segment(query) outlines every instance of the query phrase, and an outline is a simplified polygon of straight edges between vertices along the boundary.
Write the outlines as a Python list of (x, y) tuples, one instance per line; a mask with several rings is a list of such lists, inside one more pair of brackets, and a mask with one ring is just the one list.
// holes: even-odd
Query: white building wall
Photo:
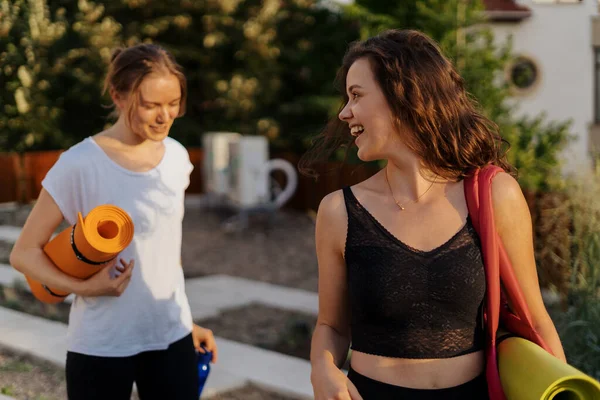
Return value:
[(539, 80), (533, 88), (525, 94), (516, 96), (519, 111), (527, 115), (535, 115), (545, 111), (549, 120), (572, 120), (571, 131), (578, 137), (566, 153), (566, 172), (576, 170), (588, 162), (588, 131), (594, 117), (594, 56), (591, 31), (592, 17), (598, 14), (598, 0), (585, 0), (576, 4), (541, 4), (533, 0), (518, 0), (519, 4), (529, 7), (533, 13), (530, 18), (517, 23), (494, 23), (492, 27), (497, 39), (502, 40), (512, 33), (514, 53), (526, 56), (535, 61), (539, 70)]

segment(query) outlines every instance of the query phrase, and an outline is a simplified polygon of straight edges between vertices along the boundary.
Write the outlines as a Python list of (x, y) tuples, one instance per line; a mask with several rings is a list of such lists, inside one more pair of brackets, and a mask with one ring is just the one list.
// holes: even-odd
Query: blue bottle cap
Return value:
[(197, 351), (198, 361), (198, 363), (205, 364), (209, 364), (212, 359), (212, 352), (207, 351), (203, 346), (202, 348), (204, 349), (205, 353), (202, 353)]

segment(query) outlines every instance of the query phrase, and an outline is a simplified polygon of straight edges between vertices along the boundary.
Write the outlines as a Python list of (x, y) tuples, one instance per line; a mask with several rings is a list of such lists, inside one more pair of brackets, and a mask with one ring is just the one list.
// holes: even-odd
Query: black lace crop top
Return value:
[(349, 299), (351, 311), (351, 348), (356, 351), (388, 357), (411, 358), (416, 359), (453, 357), (481, 350), (484, 344), (481, 310), (485, 291), (485, 275), (479, 238), (469, 219), (462, 229), (444, 244), (431, 251), (421, 251), (410, 247), (399, 240), (388, 231), (357, 201), (350, 188), (343, 189), (348, 217), (348, 226), (345, 253)]

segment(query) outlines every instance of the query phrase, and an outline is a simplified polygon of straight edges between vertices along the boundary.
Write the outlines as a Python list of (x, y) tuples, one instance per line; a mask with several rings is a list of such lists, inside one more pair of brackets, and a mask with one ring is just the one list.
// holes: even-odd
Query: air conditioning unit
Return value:
[(224, 196), (228, 194), (231, 189), (229, 185), (230, 179), (230, 144), (238, 141), (242, 137), (239, 133), (229, 132), (208, 132), (203, 135), (202, 141), (204, 150), (203, 171), (203, 175), (204, 189), (205, 193), (211, 195)]
[(237, 140), (229, 142), (229, 157), (230, 163), (229, 186), (228, 199), (236, 206), (242, 208), (250, 208), (262, 205), (270, 201), (269, 181), (270, 177), (265, 168), (269, 159), (269, 151), (267, 138), (263, 136), (242, 136)]

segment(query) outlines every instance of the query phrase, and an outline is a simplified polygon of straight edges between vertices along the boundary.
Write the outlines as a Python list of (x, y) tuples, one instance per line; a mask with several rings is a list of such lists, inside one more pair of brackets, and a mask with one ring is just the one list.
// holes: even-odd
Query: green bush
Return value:
[(563, 345), (566, 356), (569, 364), (600, 381), (600, 300), (589, 298), (576, 293), (572, 293), (571, 298), (574, 304), (565, 312), (555, 309), (549, 311), (554, 321)]
[(520, 185), (526, 190), (534, 192), (544, 192), (562, 189), (564, 183), (560, 171), (562, 165), (561, 154), (575, 137), (569, 131), (571, 121), (548, 121), (546, 115), (542, 113), (534, 117), (522, 117), (516, 120), (513, 125), (503, 127), (502, 135), (511, 145), (508, 155), (509, 161), (518, 171)]
[(582, 176), (568, 184), (567, 191), (569, 198), (569, 204), (572, 214), (572, 229), (571, 242), (572, 248), (571, 255), (572, 271), (570, 284), (573, 291), (583, 297), (596, 300), (600, 298), (600, 252), (600, 167), (597, 167), (592, 173)]
[(595, 378), (600, 380), (600, 265), (600, 196), (600, 168), (596, 168), (592, 173), (580, 176), (566, 183), (567, 203), (555, 212), (562, 212), (566, 210), (570, 213), (572, 225), (569, 239), (571, 249), (569, 262), (571, 270), (568, 295), (566, 301), (567, 309), (565, 313), (558, 310), (550, 310), (555, 322), (564, 347), (567, 358), (570, 364)]

